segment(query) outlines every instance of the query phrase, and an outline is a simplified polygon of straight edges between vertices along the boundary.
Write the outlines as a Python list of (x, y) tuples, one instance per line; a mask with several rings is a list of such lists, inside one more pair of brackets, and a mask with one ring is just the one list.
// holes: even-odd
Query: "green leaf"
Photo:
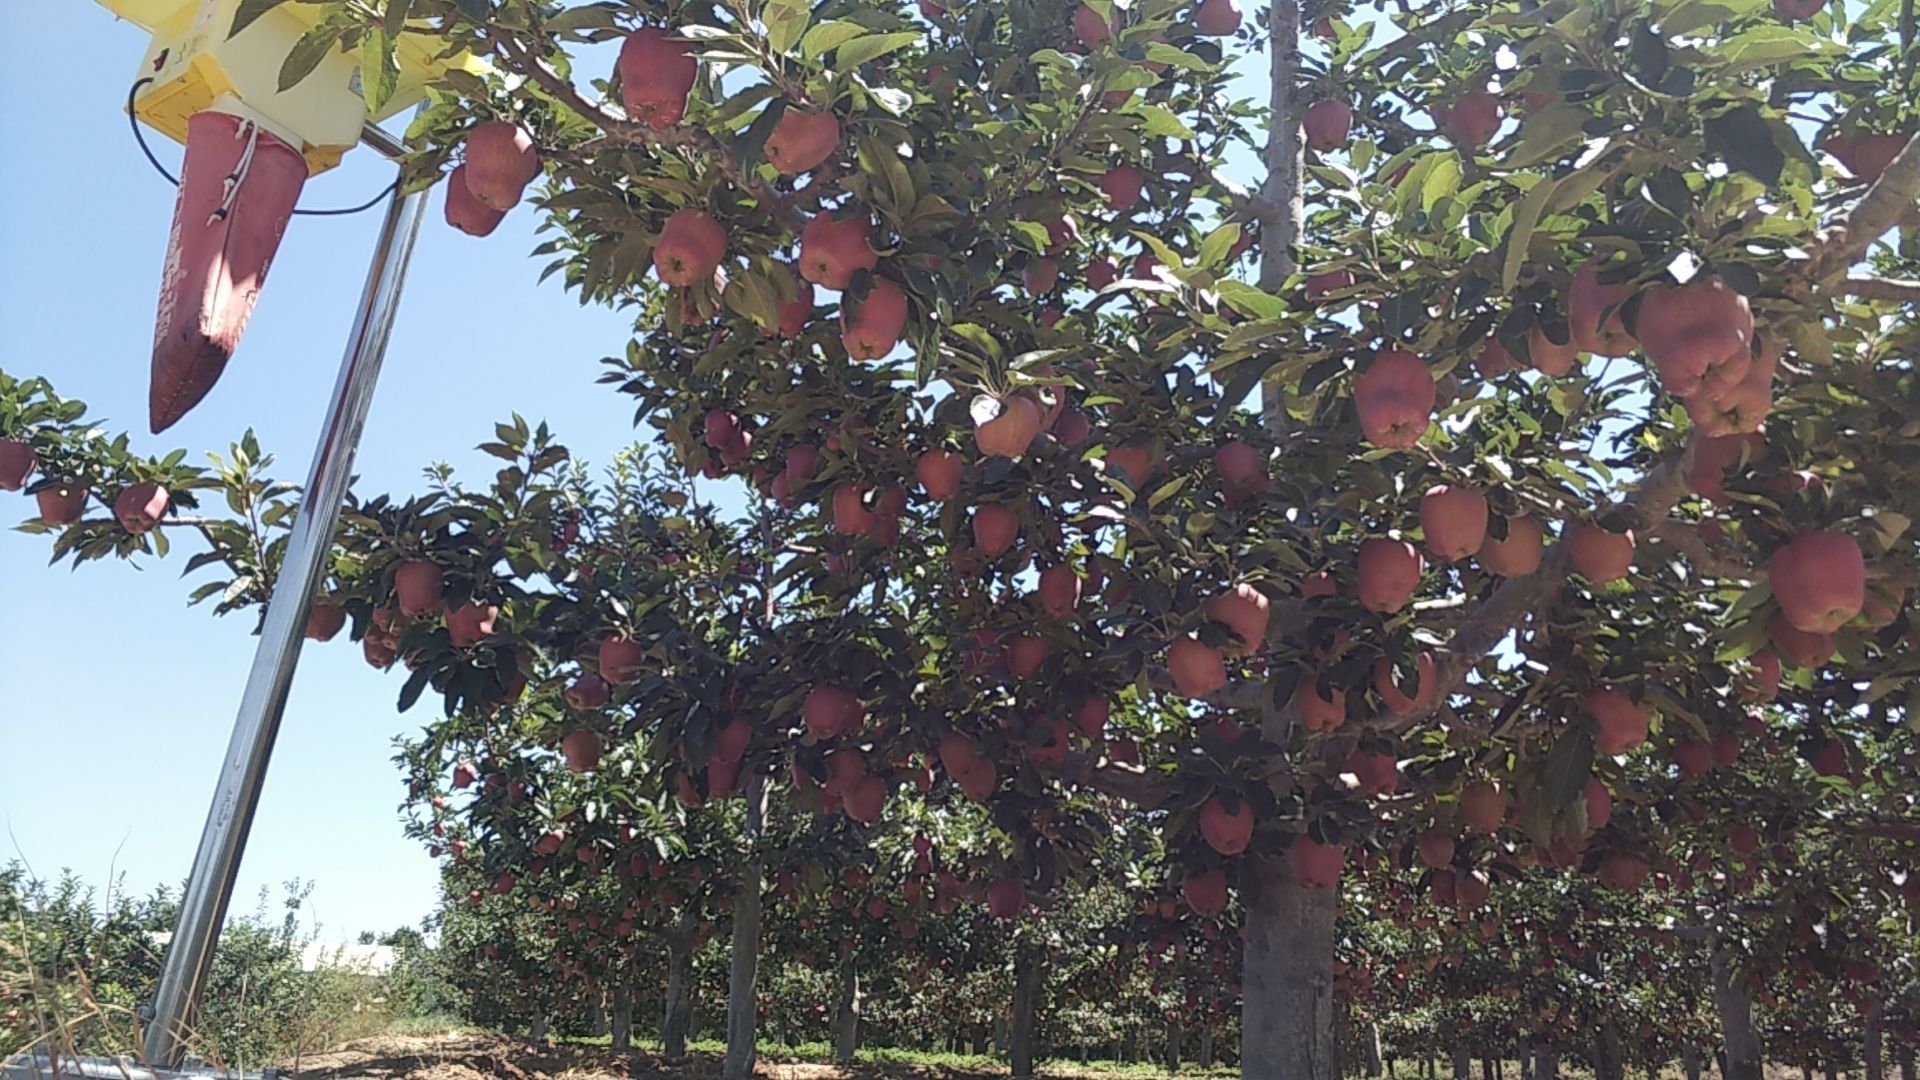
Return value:
[(1008, 223), (1013, 239), (1021, 246), (1034, 253), (1043, 253), (1049, 244), (1049, 237), (1045, 226), (1035, 222), (1015, 220)]
[(389, 39), (396, 38), (404, 31), (406, 21), (410, 14), (414, 0), (388, 0), (381, 27)]
[(1591, 115), (1586, 108), (1564, 102), (1558, 102), (1537, 113), (1529, 115), (1522, 124), (1517, 140), (1505, 163), (1512, 169), (1526, 169), (1559, 157), (1566, 149), (1583, 141), (1585, 137), (1583, 126)]
[(1128, 110), (1128, 115), (1138, 115), (1144, 122), (1140, 133), (1149, 137), (1192, 140), (1195, 136), (1191, 129), (1170, 110), (1158, 104), (1138, 104)]
[(1778, 183), (1785, 164), (1785, 155), (1776, 141), (1774, 127), (1755, 105), (1747, 104), (1706, 120), (1703, 125), (1708, 152), (1721, 155), (1730, 167), (1747, 173), (1771, 187)]
[(239, 34), (260, 17), (287, 0), (241, 0), (237, 6), (227, 34), (229, 39)]
[(491, 0), (455, 0), (456, 5), (462, 14), (470, 20), (477, 23), (485, 22), (491, 17), (493, 5)]
[(835, 57), (836, 66), (844, 69), (858, 67), (920, 40), (922, 35), (916, 31), (901, 31), (891, 33), (871, 34), (846, 43), (837, 49)]
[(1197, 259), (1197, 265), (1206, 268), (1215, 268), (1223, 265), (1235, 244), (1239, 241), (1241, 234), (1241, 227), (1238, 223), (1228, 222), (1214, 229), (1204, 238), (1199, 247)]
[(365, 31), (360, 48), (361, 93), (369, 111), (377, 112), (391, 100), (398, 87), (399, 69), (391, 39), (383, 29), (374, 28)]
[(312, 73), (334, 48), (343, 34), (343, 28), (322, 23), (309, 29), (291, 48), (280, 69), (277, 86), (279, 91), (284, 92), (291, 89)]
[(810, 60), (818, 60), (834, 49), (868, 33), (867, 28), (855, 22), (843, 20), (835, 20), (819, 24), (807, 31), (800, 43), (800, 50), (803, 56)]
[(411, 708), (418, 700), (428, 685), (432, 672), (430, 667), (423, 665), (412, 673), (400, 691), (397, 706), (398, 710), (404, 712)]
[(1540, 787), (1548, 806), (1556, 809), (1570, 805), (1581, 795), (1591, 774), (1594, 751), (1591, 734), (1583, 728), (1573, 727), (1563, 732), (1551, 747), (1541, 768)]
[(784, 54), (792, 51), (802, 38), (810, 22), (811, 12), (804, 0), (769, 0), (763, 14), (763, 21), (767, 28), (768, 43), (775, 52)]
[(1249, 316), (1258, 319), (1277, 319), (1284, 315), (1287, 306), (1284, 300), (1246, 282), (1235, 279), (1223, 279), (1215, 284), (1214, 288), (1222, 301)]
[(1719, 48), (1719, 55), (1731, 71), (1768, 67), (1782, 63), (1802, 60), (1832, 51), (1831, 42), (1778, 24), (1763, 24), (1736, 35)]
[(1515, 207), (1514, 219), (1507, 235), (1502, 274), (1502, 292), (1511, 293), (1514, 289), (1528, 252), (1532, 234), (1538, 222), (1543, 208), (1557, 186), (1557, 182), (1544, 178), (1537, 181)]

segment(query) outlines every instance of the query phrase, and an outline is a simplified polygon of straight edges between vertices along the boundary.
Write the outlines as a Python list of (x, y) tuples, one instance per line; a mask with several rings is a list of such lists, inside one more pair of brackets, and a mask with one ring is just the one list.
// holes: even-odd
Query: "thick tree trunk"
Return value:
[(1882, 1050), (1883, 1003), (1875, 1002), (1865, 1016), (1862, 1049), (1862, 1057), (1865, 1080), (1885, 1080)]
[(1681, 1063), (1684, 1080), (1701, 1080), (1702, 1068), (1702, 1062), (1699, 1047), (1687, 1042), (1680, 1047)]
[(667, 1062), (677, 1064), (687, 1059), (687, 1042), (692, 1021), (691, 979), (692, 931), (690, 927), (673, 930), (667, 935), (668, 953), (668, 975), (661, 1031), (663, 1057)]
[(630, 971), (622, 975), (621, 979), (612, 992), (612, 1008), (609, 1020), (611, 1048), (616, 1053), (631, 1052), (632, 1044), (633, 992)]
[(1621, 1036), (1617, 1022), (1609, 1020), (1601, 1024), (1596, 1034), (1592, 1051), (1596, 1080), (1625, 1080), (1626, 1071)]
[(841, 1065), (850, 1065), (854, 1062), (859, 1042), (859, 1025), (860, 1021), (858, 975), (855, 950), (849, 947), (842, 950), (838, 972), (838, 998), (836, 1006), (834, 1063)]
[(1260, 863), (1258, 889), (1248, 914), (1244, 952), (1241, 1074), (1244, 1080), (1335, 1080), (1335, 1036), (1332, 979), (1336, 890), (1301, 887), (1278, 858)]
[(1016, 947), (1009, 1058), (1011, 1074), (1017, 1080), (1026, 1080), (1034, 1075), (1035, 1056), (1034, 1051), (1035, 1015), (1040, 986), (1041, 962), (1034, 945), (1030, 942), (1021, 941)]
[(529, 1042), (538, 1044), (543, 1042), (547, 1039), (549, 1024), (549, 1017), (547, 1009), (543, 1007), (535, 1012), (529, 1027)]
[(605, 992), (601, 990), (594, 993), (589, 1005), (591, 1034), (595, 1038), (609, 1035), (610, 1031)]
[(1470, 1050), (1463, 1046), (1458, 1046), (1452, 1050), (1452, 1068), (1454, 1080), (1472, 1080), (1472, 1058)]
[(761, 923), (762, 857), (758, 846), (766, 808), (765, 778), (755, 771), (747, 780), (745, 797), (747, 802), (746, 842), (749, 847), (740, 869), (733, 915), (726, 1033), (727, 1047), (723, 1065), (723, 1080), (749, 1080), (754, 1075), (757, 1056), (757, 1004), (755, 995)]
[(1713, 944), (1710, 960), (1714, 999), (1721, 1025), (1725, 1049), (1723, 1080), (1763, 1080), (1761, 1048), (1752, 1023), (1751, 1003), (1731, 969), (1730, 958), (1723, 944), (1717, 940)]
[(1559, 1054), (1557, 1049), (1547, 1043), (1543, 1042), (1536, 1046), (1534, 1058), (1534, 1073), (1533, 1080), (1557, 1080), (1559, 1067)]

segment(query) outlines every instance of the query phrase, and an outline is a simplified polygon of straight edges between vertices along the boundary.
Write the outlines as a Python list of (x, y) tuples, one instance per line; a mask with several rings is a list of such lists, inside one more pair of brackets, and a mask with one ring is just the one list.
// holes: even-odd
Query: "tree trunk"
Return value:
[[(1266, 859), (1258, 866), (1258, 890), (1248, 914), (1244, 952), (1241, 1074), (1244, 1080), (1335, 1080), (1332, 978), (1336, 890), (1306, 888), (1295, 881), (1280, 859)], [(1277, 0), (1276, 9), (1290, 6), (1290, 0)]]
[(1682, 1069), (1684, 1076), (1684, 1080), (1701, 1080), (1702, 1068), (1702, 1061), (1698, 1047), (1691, 1043), (1685, 1043), (1680, 1048)]
[(1837, 1072), (1835, 1064), (1829, 1060), (1824, 1066), (1824, 1074), (1825, 1080), (1837, 1080)]
[(1200, 1037), (1198, 1062), (1201, 1067), (1210, 1069), (1214, 1063), (1214, 1045), (1215, 1033), (1213, 1025), (1209, 1023), (1202, 1028)]
[(1559, 1051), (1545, 1041), (1536, 1046), (1534, 1060), (1534, 1080), (1558, 1080)]
[(1495, 1064), (1494, 1059), (1490, 1056), (1481, 1058), (1481, 1068), (1483, 1080), (1495, 1080)]
[(1865, 1015), (1862, 1049), (1864, 1080), (1884, 1080), (1884, 1069), (1882, 1057), (1883, 1002), (1875, 1002)]
[(548, 1035), (549, 1021), (549, 1016), (546, 1008), (542, 1007), (535, 1012), (529, 1027), (529, 1042), (537, 1044), (545, 1041)]
[(1625, 1080), (1626, 1071), (1620, 1032), (1617, 1022), (1608, 1019), (1599, 1028), (1591, 1051), (1596, 1080)]
[(1472, 1059), (1470, 1051), (1463, 1046), (1456, 1046), (1452, 1052), (1452, 1067), (1454, 1080), (1472, 1080)]
[(859, 1042), (859, 998), (858, 975), (854, 948), (843, 949), (838, 972), (838, 998), (835, 1017), (835, 1038), (834, 1063), (840, 1065), (850, 1065), (854, 1062)]
[(993, 1055), (1004, 1058), (1008, 1052), (1010, 1035), (1010, 1024), (1006, 1014), (1000, 1014), (995, 1017), (992, 1027), (992, 1051)]
[(754, 1075), (757, 1056), (757, 1022), (755, 990), (761, 921), (762, 859), (759, 844), (766, 808), (765, 778), (756, 771), (750, 775), (746, 787), (747, 814), (745, 836), (748, 850), (741, 866), (735, 901), (732, 932), (726, 1034), (727, 1046), (723, 1066), (723, 1080), (749, 1080)]
[(674, 1065), (687, 1060), (687, 1042), (692, 1021), (691, 982), (692, 928), (684, 925), (689, 920), (683, 915), (681, 921), (683, 926), (668, 933), (668, 977), (661, 1031), (663, 1058)]
[(1723, 1080), (1762, 1080), (1762, 1062), (1760, 1046), (1753, 1027), (1750, 1001), (1731, 970), (1730, 959), (1723, 944), (1716, 938), (1710, 956), (1713, 994), (1722, 1029), (1725, 1051)]
[(1810, 1063), (1802, 1062), (1800, 1066), (1800, 1071), (1802, 1080), (1813, 1080), (1813, 1071)]
[(1032, 942), (1021, 941), (1016, 946), (1009, 1057), (1011, 1074), (1017, 1080), (1027, 1080), (1034, 1075), (1034, 1035), (1036, 1003), (1040, 987), (1041, 963)]
[(1183, 1027), (1178, 1021), (1169, 1024), (1165, 1049), (1165, 1067), (1170, 1075), (1177, 1074), (1180, 1068), (1184, 1033)]
[(609, 1035), (610, 1031), (605, 992), (598, 989), (593, 995), (589, 1004), (591, 1033), (592, 1037), (596, 1038)]
[(631, 980), (632, 975), (630, 971), (623, 974), (612, 992), (612, 1008), (609, 1021), (611, 1048), (615, 1053), (629, 1053), (632, 1047), (633, 990)]
[(1899, 1066), (1900, 1080), (1920, 1080), (1916, 1075), (1916, 1047), (1911, 1043), (1901, 1043), (1896, 1050), (1896, 1056)]

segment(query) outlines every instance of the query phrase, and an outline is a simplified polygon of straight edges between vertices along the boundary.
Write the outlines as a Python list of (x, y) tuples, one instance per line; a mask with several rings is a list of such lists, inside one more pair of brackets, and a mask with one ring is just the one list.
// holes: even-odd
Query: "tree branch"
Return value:
[[(1507, 579), (1474, 612), (1464, 619), (1444, 647), (1436, 651), (1435, 674), (1438, 688), (1431, 705), (1393, 718), (1392, 728), (1405, 731), (1432, 716), (1465, 685), (1466, 676), (1527, 614), (1551, 609), (1557, 589), (1566, 581), (1570, 557), (1567, 545), (1561, 541), (1549, 550), (1534, 574)], [(1636, 489), (1617, 502), (1616, 507), (1635, 530), (1646, 535), (1656, 531), (1687, 491), (1687, 473), (1694, 451), (1691, 443), (1652, 468)]]
[(1920, 190), (1920, 133), (1916, 133), (1848, 213), (1845, 220), (1825, 231), (1806, 272), (1814, 282), (1843, 271), (1859, 260), (1873, 242), (1895, 227), (1912, 209)]
[(1167, 778), (1140, 768), (1100, 759), (1095, 755), (1084, 751), (1068, 750), (1058, 768), (1051, 770), (1064, 781), (1096, 790), (1133, 803), (1144, 808), (1152, 808), (1164, 801), (1170, 790)]
[(1905, 303), (1920, 303), (1920, 282), (1853, 276), (1840, 283), (1835, 291), (1863, 299), (1882, 300)]
[[(805, 225), (805, 218), (797, 208), (761, 178), (747, 173), (739, 160), (708, 132), (685, 126), (657, 129), (629, 120), (608, 106), (590, 102), (569, 82), (507, 33), (489, 27), (489, 36), (512, 70), (534, 81), (546, 92), (622, 144), (685, 149), (707, 159), (735, 185), (758, 200), (777, 221), (796, 232)], [(575, 155), (563, 154), (557, 156), (572, 160)]]

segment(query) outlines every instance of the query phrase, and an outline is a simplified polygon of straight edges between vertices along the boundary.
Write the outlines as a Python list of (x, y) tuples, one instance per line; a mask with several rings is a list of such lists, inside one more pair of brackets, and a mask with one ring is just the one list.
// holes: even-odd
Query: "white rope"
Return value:
[(223, 181), (223, 192), (221, 203), (209, 217), (207, 224), (211, 225), (227, 216), (239, 191), (249, 172), (257, 143), (259, 131), (259, 124), (251, 118), (241, 118), (241, 123), (234, 133), (236, 140), (244, 135), (247, 141), (241, 156), (234, 169)]

